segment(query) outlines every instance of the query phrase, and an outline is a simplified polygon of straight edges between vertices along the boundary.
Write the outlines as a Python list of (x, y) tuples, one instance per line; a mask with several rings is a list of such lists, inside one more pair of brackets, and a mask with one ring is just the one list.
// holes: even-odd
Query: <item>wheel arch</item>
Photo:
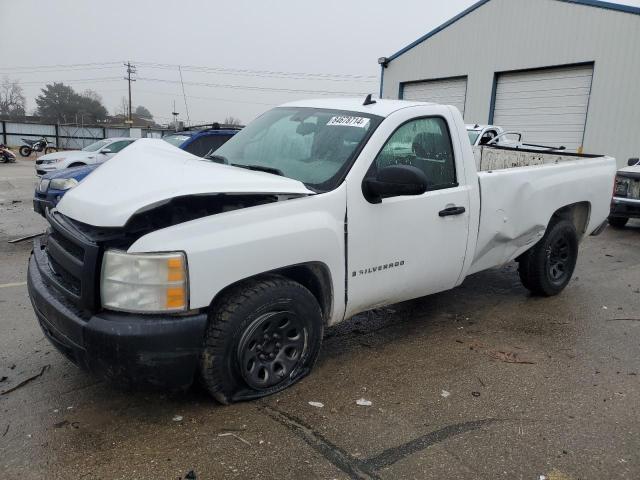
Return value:
[(334, 299), (331, 273), (328, 266), (321, 262), (306, 262), (308, 263), (297, 264), (272, 270), (259, 273), (239, 280), (227, 286), (215, 295), (211, 302), (211, 306), (215, 305), (225, 294), (240, 284), (249, 280), (269, 275), (279, 275), (300, 284), (309, 290), (316, 299), (321, 309), (324, 324), (327, 325), (330, 321), (333, 310), (333, 299)]
[(591, 204), (587, 201), (583, 201), (563, 206), (554, 212), (547, 226), (547, 230), (552, 222), (561, 219), (566, 219), (571, 221), (575, 228), (579, 238), (585, 237), (589, 223), (591, 211)]
[(87, 164), (83, 162), (80, 162), (76, 161), (78, 162), (73, 162), (69, 164), (67, 168), (77, 167), (86, 166), (87, 166)]

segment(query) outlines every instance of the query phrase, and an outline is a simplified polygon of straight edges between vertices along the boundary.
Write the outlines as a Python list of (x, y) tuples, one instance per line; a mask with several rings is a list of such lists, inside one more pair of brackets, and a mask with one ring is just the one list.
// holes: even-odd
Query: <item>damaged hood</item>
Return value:
[(162, 140), (150, 139), (140, 139), (108, 161), (64, 196), (57, 208), (61, 213), (83, 223), (101, 227), (122, 227), (137, 212), (174, 198), (189, 195), (198, 195), (222, 193), (235, 194), (294, 194), (309, 195), (314, 193), (299, 181), (267, 173), (219, 164), (199, 158), (175, 147)]

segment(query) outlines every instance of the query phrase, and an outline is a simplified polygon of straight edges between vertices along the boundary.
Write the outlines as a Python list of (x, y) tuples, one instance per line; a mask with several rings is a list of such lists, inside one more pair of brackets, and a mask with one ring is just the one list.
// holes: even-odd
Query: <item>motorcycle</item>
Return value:
[(57, 147), (51, 142), (49, 142), (44, 136), (37, 140), (33, 140), (22, 138), (22, 142), (27, 143), (19, 148), (19, 152), (21, 156), (26, 157), (30, 156), (32, 152), (44, 152), (46, 154), (58, 151)]
[(15, 163), (16, 161), (16, 155), (5, 145), (1, 143), (0, 144), (0, 162), (5, 163)]

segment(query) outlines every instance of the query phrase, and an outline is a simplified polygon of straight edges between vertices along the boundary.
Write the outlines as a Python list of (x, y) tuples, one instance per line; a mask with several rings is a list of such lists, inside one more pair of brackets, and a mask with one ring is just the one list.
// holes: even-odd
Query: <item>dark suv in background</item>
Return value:
[(163, 140), (196, 156), (202, 157), (211, 151), (215, 151), (236, 133), (240, 130), (240, 127), (227, 127), (214, 124), (210, 125), (194, 126), (187, 130), (164, 136)]

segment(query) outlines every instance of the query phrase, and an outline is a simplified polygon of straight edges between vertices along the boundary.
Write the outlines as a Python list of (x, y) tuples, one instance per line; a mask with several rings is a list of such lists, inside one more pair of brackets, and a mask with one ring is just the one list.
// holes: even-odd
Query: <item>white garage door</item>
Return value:
[(441, 80), (434, 80), (408, 83), (404, 84), (402, 98), (406, 100), (413, 100), (437, 103), (447, 105), (452, 105), (458, 108), (464, 117), (467, 81), (466, 77), (460, 78)]
[(574, 151), (582, 145), (583, 141), (593, 70), (593, 65), (576, 67), (566, 67), (514, 73), (507, 73), (499, 75), (497, 83), (493, 121), (495, 125), (501, 126), (508, 130), (522, 131), (526, 143), (561, 146)]

